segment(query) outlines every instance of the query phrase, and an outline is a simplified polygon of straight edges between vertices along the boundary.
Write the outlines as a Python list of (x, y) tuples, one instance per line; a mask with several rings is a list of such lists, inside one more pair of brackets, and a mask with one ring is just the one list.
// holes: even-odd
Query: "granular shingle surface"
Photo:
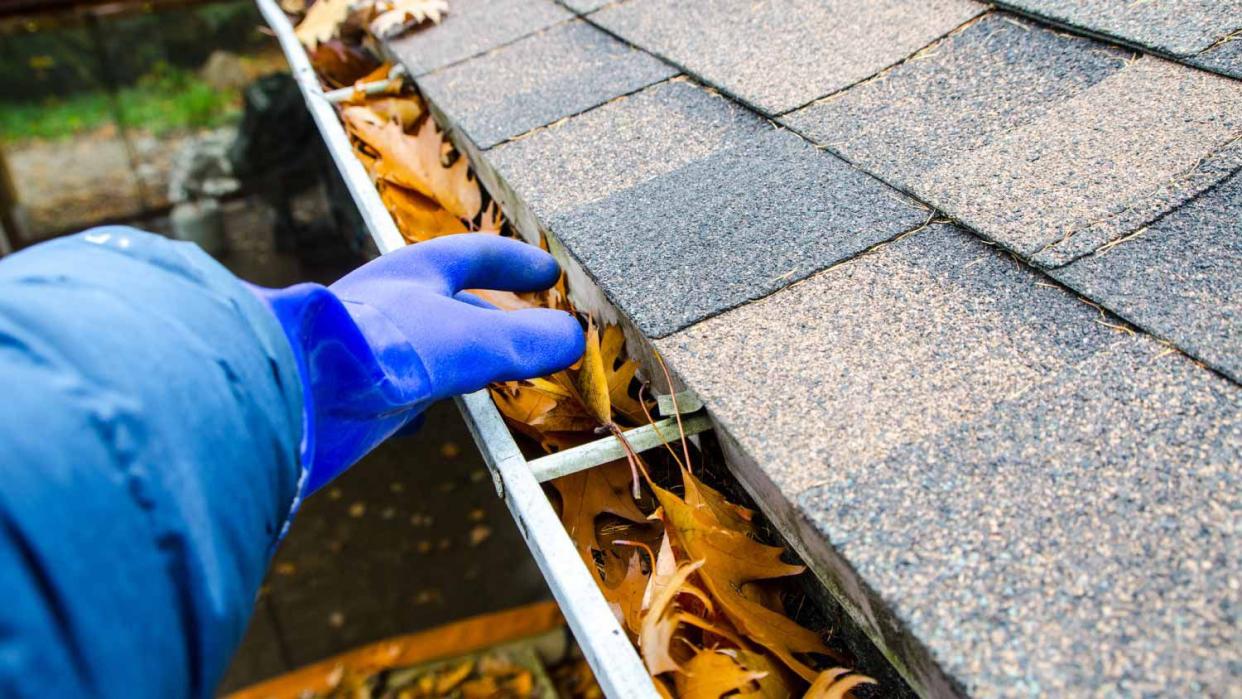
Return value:
[(663, 355), (791, 503), (813, 521), (877, 599), (863, 608), (890, 609), (952, 677), (977, 696), (1115, 693), (1202, 694), (1206, 688), (1225, 691), (1238, 658), (1235, 620), (1239, 600), (1227, 552), (1236, 551), (1237, 465), (1242, 458), (1239, 388), (1141, 336), (1127, 335), (1100, 323), (1094, 310), (960, 230), (948, 226), (934, 226), (767, 297), (656, 342)]
[(1183, 57), (1198, 53), (1242, 27), (1242, 0), (1161, 0), (1157, 2), (1120, 2), (1116, 0), (1006, 0), (1005, 4), (1060, 22), (1122, 39), (1132, 43)]
[(721, 96), (710, 94), (682, 79), (659, 84), (491, 150), (487, 159), (539, 218), (545, 221), (703, 158), (720, 149), (743, 144), (772, 127)]
[(635, 44), (664, 57), (766, 113), (778, 114), (850, 85), (900, 61), (981, 12), (985, 6), (968, 0), (697, 0), (629, 0), (596, 12), (590, 18)]
[(1083, 228), (1133, 206), (1149, 206), (1148, 198), (1165, 196), (1163, 186), (1233, 139), (1242, 127), (1242, 83), (1145, 55), (1088, 90), (1060, 104), (1038, 120), (1003, 134), (989, 143), (920, 176), (912, 188), (964, 222), (1027, 256)]
[(1062, 264), (1111, 240), (1125, 235), (1217, 181), (1233, 167), (1225, 162), (1223, 171), (1210, 156), (1234, 139), (1242, 126), (1242, 84), (1160, 59), (1135, 55), (1088, 40), (1060, 35), (1005, 15), (992, 14), (882, 77), (784, 117), (782, 121), (886, 180), (900, 185), (984, 233), (1028, 256), (1090, 228), (1084, 244), (1052, 263)]
[(1242, 78), (1242, 32), (1231, 37), (1195, 56), (1190, 62), (1205, 68), (1238, 78)]
[(440, 25), (426, 31), (417, 31), (389, 42), (389, 48), (415, 77), (510, 43), (524, 36), (572, 17), (573, 13), (551, 0), (454, 0)]
[(1158, 335), (1169, 338), (1197, 357), (1242, 381), (1242, 174), (1235, 173), (1230, 179), (1125, 241), (1051, 273), (1059, 279)]
[(427, 98), (454, 117), (455, 124), (483, 149), (529, 130), (585, 110), (676, 74), (671, 66), (648, 54), (633, 49), (580, 20), (549, 28), (494, 51), (422, 77), (417, 81)]
[(928, 215), (887, 187), (788, 132), (732, 108), (726, 101), (682, 81), (654, 87), (558, 126), (497, 148), (494, 163), (513, 189), (527, 193), (527, 205), (592, 274), (617, 305), (650, 337), (659, 337), (702, 318), (774, 290), (920, 224)]
[(827, 483), (800, 496), (800, 507), (972, 696), (1230, 696), (1242, 656), (1237, 621), (1242, 602), (1237, 582), (1239, 484), (1237, 465), (1242, 458), (1242, 390), (1179, 356), (1157, 359), (1158, 344), (1136, 337), (993, 409), (979, 419), (915, 439), (865, 467), (834, 470)]
[(1058, 103), (1084, 91), (1121, 70), (1134, 53), (1111, 48), (1097, 42), (1044, 30), (1011, 15), (993, 12), (939, 42), (914, 59), (896, 67), (879, 77), (782, 117), (781, 121), (818, 143), (827, 145), (857, 164), (903, 186), (910, 186), (922, 173), (988, 143), (1001, 134), (1043, 116)]
[(582, 208), (551, 217), (548, 227), (590, 271), (611, 299), (650, 337), (661, 337), (712, 314), (766, 294), (921, 224), (928, 216), (892, 190), (835, 157), (819, 151), (789, 131), (771, 131), (742, 146), (728, 148)]

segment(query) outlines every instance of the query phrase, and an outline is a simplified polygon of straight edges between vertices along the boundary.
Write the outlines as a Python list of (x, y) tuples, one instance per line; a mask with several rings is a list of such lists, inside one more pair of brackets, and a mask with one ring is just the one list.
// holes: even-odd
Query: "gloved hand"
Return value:
[(479, 288), (512, 291), (537, 291), (554, 285), (560, 270), (552, 257), (536, 247), (494, 235), (462, 234), (439, 238), (395, 251), (363, 266), (330, 286), (303, 284), (279, 290), (252, 287), (278, 317), (297, 357), (304, 393), (303, 495), (318, 489), (407, 424), (435, 400), (480, 389), (492, 382), (541, 376), (569, 366), (584, 353), (584, 336), (580, 324), (568, 313), (545, 309), (499, 311), (462, 290)]

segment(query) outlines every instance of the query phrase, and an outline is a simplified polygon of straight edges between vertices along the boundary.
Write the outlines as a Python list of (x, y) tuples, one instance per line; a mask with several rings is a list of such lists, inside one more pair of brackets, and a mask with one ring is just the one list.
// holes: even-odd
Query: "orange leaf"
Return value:
[(754, 672), (747, 669), (728, 653), (715, 650), (700, 650), (685, 666), (683, 672), (676, 675), (675, 680), (678, 696), (682, 699), (719, 699), (724, 696), (747, 689), (764, 676), (763, 672)]
[(342, 111), (342, 117), (349, 131), (379, 154), (373, 168), (373, 176), (421, 193), (437, 202), (452, 214), (464, 220), (474, 219), (482, 207), (481, 193), (477, 183), (470, 178), (468, 161), (464, 156), (447, 168), (441, 163), (441, 149), (447, 144), (437, 131), (433, 120), (425, 119), (417, 133), (409, 136), (400, 126), (385, 119), (365, 106), (347, 106)]
[(403, 237), (411, 243), (421, 242), (445, 235), (467, 232), (468, 228), (462, 221), (420, 193), (382, 182), (379, 190), (381, 199), (394, 218)]

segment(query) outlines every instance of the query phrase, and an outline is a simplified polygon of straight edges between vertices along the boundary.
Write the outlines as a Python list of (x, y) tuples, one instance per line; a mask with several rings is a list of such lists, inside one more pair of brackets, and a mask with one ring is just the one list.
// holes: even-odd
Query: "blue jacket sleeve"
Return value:
[(292, 353), (276, 319), (242, 284), (198, 248), (125, 228), (104, 228), (38, 246), (0, 261), (0, 697), (209, 697), (244, 630), (264, 572), (299, 491), (302, 390)]

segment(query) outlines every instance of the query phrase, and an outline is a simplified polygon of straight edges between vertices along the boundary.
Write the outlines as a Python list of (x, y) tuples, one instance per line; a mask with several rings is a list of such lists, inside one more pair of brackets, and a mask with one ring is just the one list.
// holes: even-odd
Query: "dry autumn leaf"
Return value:
[(482, 199), (478, 184), (469, 176), (469, 164), (465, 158), (460, 158), (450, 167), (444, 167), (441, 160), (441, 149), (446, 143), (437, 131), (433, 119), (424, 119), (417, 133), (410, 135), (399, 124), (388, 121), (365, 106), (349, 106), (342, 109), (342, 116), (350, 133), (372, 149), (376, 157), (370, 168), (374, 177), (418, 192), (434, 200), (450, 213), (464, 220), (472, 220), (481, 211)]
[(444, 0), (381, 0), (374, 3), (374, 10), (377, 14), (369, 25), (370, 33), (379, 38), (390, 38), (399, 34), (410, 28), (428, 21), (437, 24), (448, 10), (448, 3)]
[(676, 596), (691, 574), (700, 568), (704, 562), (700, 560), (685, 564), (679, 568), (665, 589), (655, 598), (649, 611), (642, 620), (639, 633), (639, 644), (645, 664), (652, 675), (658, 675), (667, 672), (681, 671), (681, 667), (671, 653), (670, 645), (677, 627), (688, 615), (678, 611), (673, 605)]
[(734, 627), (745, 637), (769, 650), (787, 666), (809, 682), (818, 674), (795, 655), (801, 653), (832, 655), (817, 634), (798, 625), (788, 617), (748, 598), (741, 590), (746, 583), (799, 574), (804, 568), (780, 561), (783, 549), (760, 544), (743, 533), (723, 528), (707, 508), (694, 508), (672, 492), (653, 485), (667, 527), (673, 531), (678, 543), (690, 558), (704, 561), (699, 577)]
[(868, 677), (860, 675), (847, 675), (850, 670), (843, 668), (832, 668), (823, 672), (818, 676), (804, 695), (804, 699), (843, 699), (854, 688), (863, 684), (875, 684), (874, 680)]
[(735, 693), (744, 694), (766, 675), (762, 672), (754, 672), (741, 665), (736, 658), (725, 652), (717, 650), (700, 650), (690, 661), (685, 664), (684, 671), (675, 675), (675, 684), (677, 695), (683, 699), (717, 699)]
[(403, 237), (410, 243), (420, 242), (445, 235), (468, 232), (469, 228), (463, 221), (450, 213), (420, 193), (382, 182), (379, 189), (381, 199), (392, 215)]
[(612, 409), (609, 393), (609, 381), (606, 373), (602, 356), (598, 331), (593, 324), (587, 330), (585, 349), (581, 362), (581, 367), (577, 373), (575, 382), (588, 413), (602, 425), (612, 424)]
[(301, 43), (309, 49), (314, 49), (321, 43), (326, 42), (336, 37), (340, 25), (347, 20), (352, 4), (352, 0), (318, 0), (309, 9), (303, 19), (295, 29), (295, 34)]

